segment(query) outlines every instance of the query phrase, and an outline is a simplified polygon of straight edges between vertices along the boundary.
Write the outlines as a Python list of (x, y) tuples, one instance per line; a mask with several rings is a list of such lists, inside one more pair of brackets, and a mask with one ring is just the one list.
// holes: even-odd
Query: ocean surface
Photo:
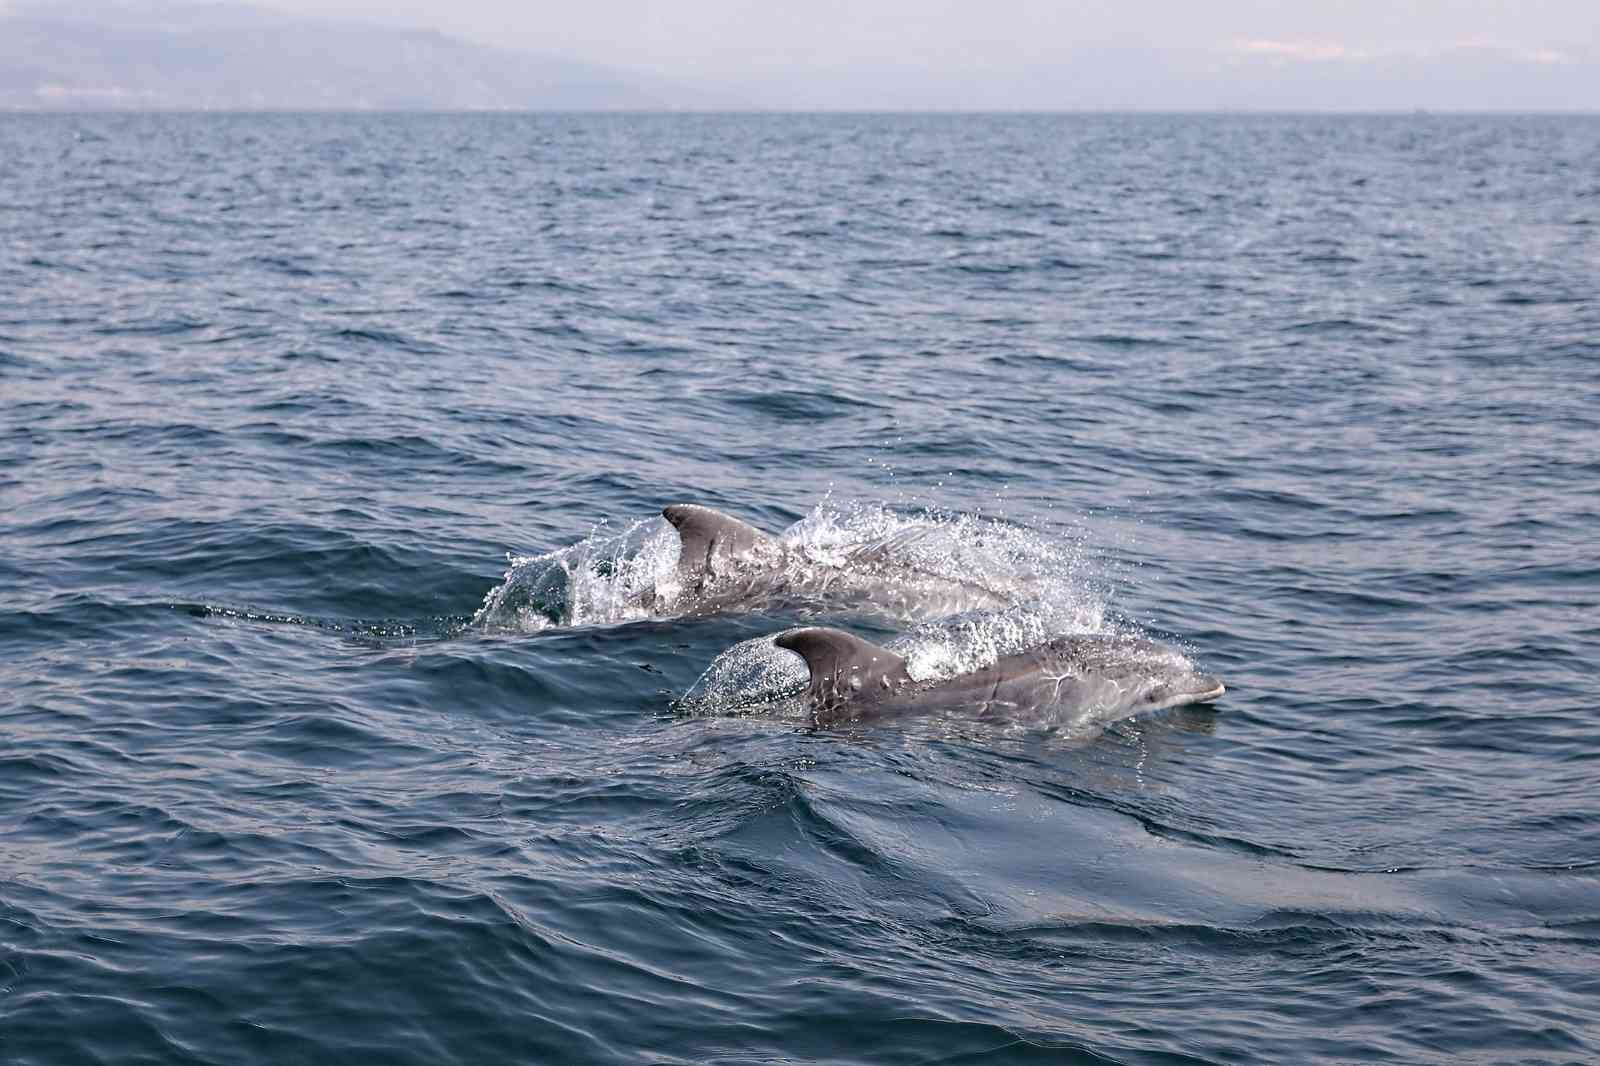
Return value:
[[(1568, 116), (0, 116), (0, 1059), (11, 1066), (93, 1063), (1595, 1063), (1600, 1048), (1600, 119)], [(763, 700), (756, 673), (711, 669), (729, 647), (768, 648), (766, 680), (799, 662), (767, 638), (820, 622), (968, 667), (1056, 632), (1130, 632), (1168, 643), (1229, 687), (1218, 702), (1099, 722), (920, 717), (823, 728)], [(1012, 608), (871, 612), (821, 601), (676, 617), (640, 600), (675, 547), (661, 507), (705, 503), (818, 552), (854, 543), (916, 548), (939, 573), (1020, 588)]]

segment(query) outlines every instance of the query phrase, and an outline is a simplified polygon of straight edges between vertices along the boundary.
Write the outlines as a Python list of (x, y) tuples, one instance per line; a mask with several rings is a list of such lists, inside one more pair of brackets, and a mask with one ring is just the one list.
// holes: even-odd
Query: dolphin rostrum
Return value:
[(834, 628), (809, 627), (784, 631), (773, 640), (776, 646), (802, 656), (810, 672), (809, 695), (815, 719), (824, 724), (920, 710), (961, 709), (983, 716), (1003, 716), (1021, 711), (1060, 707), (1108, 718), (1217, 699), (1226, 689), (1218, 678), (1196, 673), (1175, 649), (1147, 640), (1111, 635), (1060, 636), (1026, 651), (1000, 658), (990, 666), (949, 678), (918, 681), (909, 674), (906, 660), (896, 653)]
[(847, 552), (842, 560), (822, 562), (742, 521), (708, 507), (676, 503), (663, 509), (663, 517), (677, 530), (681, 544), (676, 573), (680, 588), (670, 599), (652, 598), (645, 606), (661, 614), (703, 614), (787, 601), (877, 608), (898, 616), (935, 617), (977, 609), (1009, 606), (1020, 597), (971, 580), (937, 573), (899, 554), (894, 543), (861, 545)]

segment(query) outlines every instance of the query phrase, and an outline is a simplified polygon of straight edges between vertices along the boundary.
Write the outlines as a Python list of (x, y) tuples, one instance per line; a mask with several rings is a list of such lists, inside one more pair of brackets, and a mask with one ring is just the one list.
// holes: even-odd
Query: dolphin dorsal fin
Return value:
[(813, 704), (819, 711), (836, 712), (846, 701), (857, 698), (865, 700), (886, 694), (911, 681), (904, 658), (889, 650), (837, 629), (822, 627), (809, 627), (785, 631), (773, 640), (777, 647), (797, 653), (804, 659), (810, 672), (810, 692)]
[(753, 526), (713, 509), (693, 504), (677, 504), (664, 507), (663, 516), (678, 532), (681, 543), (678, 567), (685, 576), (701, 577), (716, 574), (723, 564), (778, 550), (777, 542)]

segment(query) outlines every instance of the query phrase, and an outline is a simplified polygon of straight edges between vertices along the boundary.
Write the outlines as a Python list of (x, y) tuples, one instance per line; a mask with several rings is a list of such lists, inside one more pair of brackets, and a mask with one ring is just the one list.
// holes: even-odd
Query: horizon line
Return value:
[(1346, 109), (1336, 108), (1071, 108), (1029, 107), (1007, 108), (918, 108), (840, 107), (806, 108), (762, 107), (739, 108), (661, 107), (517, 108), (345, 107), (92, 107), (0, 105), (0, 114), (33, 115), (118, 115), (143, 114), (246, 115), (715, 115), (736, 116), (752, 115), (1011, 116), (1102, 116), (1125, 115), (1243, 117), (1346, 116), (1350, 117), (1401, 116), (1426, 117), (1600, 117), (1600, 108), (1513, 108), (1391, 107)]

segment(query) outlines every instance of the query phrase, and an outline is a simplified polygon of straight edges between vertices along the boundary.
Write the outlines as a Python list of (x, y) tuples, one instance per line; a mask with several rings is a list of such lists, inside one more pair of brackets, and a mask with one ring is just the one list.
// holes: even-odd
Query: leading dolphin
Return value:
[(1021, 653), (1002, 657), (989, 666), (950, 678), (920, 681), (911, 677), (904, 657), (838, 629), (807, 626), (778, 634), (773, 644), (802, 656), (810, 672), (809, 696), (814, 716), (821, 725), (923, 710), (958, 709), (984, 716), (1009, 716), (1021, 711), (1060, 707), (1105, 719), (1217, 699), (1226, 689), (1218, 678), (1196, 673), (1176, 650), (1147, 640), (1119, 636), (1085, 635), (1059, 637)]
[(690, 615), (715, 613), (793, 602), (878, 609), (899, 617), (937, 617), (974, 610), (1006, 607), (1018, 601), (1022, 595), (969, 580), (937, 573), (897, 552), (895, 544), (866, 544), (847, 551), (839, 561), (820, 561), (736, 518), (705, 506), (673, 503), (661, 513), (680, 535), (680, 549), (676, 572), (679, 587), (672, 596), (651, 595), (645, 606), (656, 614)]

